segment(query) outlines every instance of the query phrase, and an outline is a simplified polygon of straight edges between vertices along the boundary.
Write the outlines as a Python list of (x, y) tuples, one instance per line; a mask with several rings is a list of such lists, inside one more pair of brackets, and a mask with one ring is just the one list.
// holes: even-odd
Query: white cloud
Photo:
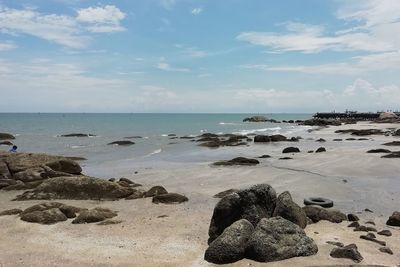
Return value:
[(12, 42), (0, 42), (0, 51), (5, 51), (12, 50), (18, 47)]
[(91, 31), (99, 33), (100, 32), (115, 32), (127, 30), (119, 24), (124, 19), (126, 15), (120, 9), (115, 6), (111, 5), (107, 5), (103, 7), (100, 6), (84, 8), (77, 11), (78, 14), (77, 19), (78, 21), (90, 24), (87, 28)]
[(192, 14), (194, 15), (198, 15), (203, 12), (203, 8), (199, 7), (195, 8), (194, 7), (191, 11)]
[(306, 53), (316, 53), (327, 50), (340, 51), (355, 51), (382, 52), (395, 51), (400, 49), (400, 1), (396, 0), (367, 0), (363, 1), (341, 1), (342, 5), (337, 14), (337, 18), (345, 22), (350, 22), (357, 25), (345, 28), (335, 33), (326, 33), (321, 25), (309, 25), (291, 22), (284, 24), (287, 31), (286, 33), (263, 32), (242, 32), (237, 37), (238, 40), (245, 41), (252, 44), (266, 47), (276, 51), (296, 51)]
[(368, 72), (395, 70), (400, 70), (400, 51), (396, 51), (394, 52), (390, 52), (367, 55), (363, 56), (354, 57), (348, 62), (313, 65), (277, 66), (273, 66), (262, 64), (244, 65), (240, 67), (251, 69), (257, 69), (266, 71), (295, 72), (313, 74), (317, 73), (320, 74), (330, 74), (335, 75), (339, 74), (346, 75), (353, 75)]
[(156, 67), (161, 70), (165, 71), (174, 72), (189, 72), (190, 70), (186, 68), (180, 68), (174, 67), (167, 63), (162, 61), (163, 62), (159, 62)]
[(65, 15), (49, 14), (44, 14), (34, 9), (24, 8), (26, 9), (14, 9), (0, 6), (0, 32), (17, 36), (21, 34), (25, 34), (37, 37), (69, 48), (78, 49), (87, 47), (91, 39), (87, 32), (112, 32), (125, 30), (119, 23), (126, 15), (114, 6), (96, 7), (91, 7), (84, 9), (78, 10), (78, 17), (74, 17)]

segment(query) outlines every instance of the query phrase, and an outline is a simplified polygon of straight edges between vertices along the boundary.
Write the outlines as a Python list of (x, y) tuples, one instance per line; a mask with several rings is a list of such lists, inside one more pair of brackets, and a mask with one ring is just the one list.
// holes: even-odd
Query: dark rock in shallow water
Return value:
[(224, 166), (241, 165), (256, 165), (260, 163), (258, 160), (254, 159), (247, 158), (243, 157), (238, 157), (231, 160), (225, 161), (220, 161), (213, 163), (213, 165), (218, 166)]
[(344, 140), (342, 139), (334, 139), (331, 141), (334, 141), (339, 142)]
[(140, 139), (143, 137), (139, 136), (127, 136), (129, 137), (124, 137), (124, 139)]
[(263, 155), (259, 157), (257, 158), (271, 158), (271, 156), (269, 155)]
[(168, 192), (164, 187), (160, 186), (155, 186), (151, 188), (145, 193), (145, 197), (153, 197), (158, 195), (167, 194), (168, 194)]
[(213, 196), (215, 198), (222, 198), (228, 195), (236, 192), (240, 190), (237, 189), (229, 189), (218, 193)]
[(167, 204), (176, 204), (185, 202), (189, 200), (186, 196), (175, 193), (166, 193), (168, 194), (157, 195), (153, 197), (152, 202), (156, 204), (162, 203)]
[(390, 230), (383, 230), (377, 233), (380, 235), (387, 236), (392, 236), (392, 234)]
[(380, 158), (400, 158), (400, 151), (395, 151), (397, 152), (393, 152), (389, 154), (383, 156)]
[(393, 141), (391, 142), (390, 142), (382, 144), (382, 145), (389, 146), (400, 146), (400, 141)]
[(254, 230), (253, 226), (248, 220), (242, 219), (235, 222), (224, 230), (222, 234), (211, 243), (205, 253), (204, 259), (209, 262), (217, 264), (224, 264), (231, 263), (235, 262), (244, 258), (246, 246), (247, 242)]
[(373, 150), (368, 150), (367, 153), (391, 153), (391, 151), (386, 149), (371, 149)]
[(295, 147), (288, 147), (284, 149), (283, 149), (282, 153), (298, 153), (300, 152), (299, 148)]
[(0, 216), (12, 215), (16, 215), (21, 213), (23, 211), (20, 209), (8, 209), (10, 210), (5, 210), (1, 212), (0, 211)]
[(338, 210), (332, 209), (327, 209), (317, 206), (304, 206), (303, 209), (308, 217), (315, 223), (321, 220), (326, 220), (335, 223), (339, 223), (343, 221), (347, 220), (347, 216), (343, 213)]
[(117, 216), (117, 213), (109, 209), (103, 208), (94, 208), (94, 209), (82, 211), (72, 222), (74, 224), (92, 223), (97, 222), (103, 221), (114, 217)]
[(71, 177), (58, 177), (46, 180), (32, 191), (27, 191), (15, 198), (15, 200), (49, 199), (74, 199), (78, 200), (85, 199), (91, 199), (95, 200), (104, 199), (117, 199), (127, 197), (133, 193), (133, 189), (128, 187), (123, 187), (116, 183), (101, 179), (85, 176), (73, 176)]
[(123, 140), (121, 141), (116, 141), (109, 143), (108, 144), (108, 145), (112, 145), (125, 146), (136, 144), (134, 142), (127, 140)]
[(315, 141), (317, 142), (326, 142), (326, 140), (322, 138), (321, 138), (317, 140)]
[(75, 133), (70, 133), (72, 134), (66, 134), (60, 136), (62, 137), (95, 137), (96, 135), (91, 134)]
[(330, 256), (336, 258), (347, 258), (352, 260), (357, 263), (361, 262), (363, 259), (363, 258), (359, 252), (357, 247), (355, 244), (351, 244), (343, 247), (339, 247), (335, 248), (331, 251)]
[(247, 243), (246, 250), (246, 258), (261, 262), (268, 262), (281, 260), (301, 256), (310, 256), (316, 254), (318, 251), (318, 247), (312, 239), (306, 236), (305, 232), (297, 225), (287, 220), (280, 217), (275, 217), (267, 219), (265, 218), (261, 219)]
[(316, 153), (326, 152), (326, 149), (323, 147), (319, 147), (316, 151)]
[(11, 140), (15, 139), (14, 135), (7, 133), (0, 133), (0, 140)]
[(307, 225), (307, 217), (303, 209), (294, 202), (289, 192), (285, 191), (279, 195), (276, 202), (276, 206), (272, 216), (274, 217), (279, 216), (294, 223), (298, 225), (302, 228), (304, 229)]
[(281, 160), (289, 160), (294, 158), (288, 157), (282, 157), (278, 159)]
[(394, 226), (400, 226), (400, 212), (396, 211), (389, 217), (389, 218), (387, 222), (386, 223), (387, 225)]
[(258, 184), (246, 189), (240, 190), (224, 197), (217, 203), (214, 209), (209, 229), (209, 243), (216, 239), (224, 230), (227, 227), (236, 221), (241, 219), (245, 219), (252, 223), (253, 227), (257, 225), (261, 218), (267, 218), (271, 217), (276, 205), (276, 192), (270, 185), (264, 184)]
[(9, 141), (2, 141), (1, 143), (0, 141), (0, 145), (9, 146), (13, 146), (13, 143)]
[(244, 119), (243, 118), (243, 122), (265, 122), (270, 121), (269, 119), (264, 116), (254, 116), (252, 117), (248, 117)]

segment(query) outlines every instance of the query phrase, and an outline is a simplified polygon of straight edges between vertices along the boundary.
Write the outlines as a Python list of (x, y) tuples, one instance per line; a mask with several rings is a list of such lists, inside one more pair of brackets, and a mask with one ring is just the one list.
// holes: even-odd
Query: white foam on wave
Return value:
[(219, 122), (219, 125), (238, 125), (238, 123), (230, 122)]
[(167, 137), (169, 135), (167, 134), (161, 134), (162, 137)]
[(161, 153), (162, 151), (161, 147), (160, 149), (157, 149), (153, 151), (147, 155), (145, 156), (147, 157), (157, 154)]
[(86, 145), (72, 145), (71, 148), (74, 149), (86, 147), (89, 147)]
[(237, 132), (232, 133), (234, 134), (239, 134), (244, 135), (256, 133), (261, 132), (273, 131), (277, 132), (283, 128), (280, 127), (273, 127), (269, 128), (265, 128), (253, 129), (245, 130), (241, 130)]

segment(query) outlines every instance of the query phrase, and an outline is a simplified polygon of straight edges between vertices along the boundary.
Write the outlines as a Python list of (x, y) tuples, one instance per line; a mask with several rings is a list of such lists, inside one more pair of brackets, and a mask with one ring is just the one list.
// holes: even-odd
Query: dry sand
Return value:
[[(261, 159), (261, 165), (253, 167), (211, 167), (209, 163), (193, 164), (172, 164), (167, 168), (144, 169), (130, 178), (149, 187), (153, 185), (162, 185), (172, 192), (184, 193), (191, 201), (178, 205), (160, 205), (152, 204), (150, 199), (107, 201), (59, 201), (64, 203), (88, 208), (97, 206), (106, 207), (119, 211), (119, 216), (115, 219), (123, 220), (121, 224), (102, 226), (93, 224), (81, 225), (72, 225), (70, 220), (50, 226), (27, 223), (19, 220), (17, 216), (0, 216), (0, 265), (5, 266), (213, 266), (202, 259), (207, 246), (208, 228), (214, 205), (219, 200), (212, 197), (216, 193), (231, 188), (241, 188), (258, 183), (270, 183), (278, 193), (289, 190), (297, 203), (301, 204), (304, 197), (321, 196), (333, 199), (336, 207), (347, 213), (360, 212), (361, 223), (373, 219), (378, 230), (390, 229), (394, 236), (388, 237), (378, 235), (378, 240), (385, 240), (395, 255), (384, 254), (378, 251), (380, 245), (358, 238), (364, 232), (353, 232), (346, 222), (335, 224), (323, 221), (306, 227), (307, 234), (315, 240), (319, 248), (318, 254), (310, 257), (295, 258), (273, 263), (259, 263), (248, 260), (239, 261), (231, 266), (310, 266), (354, 264), (351, 260), (330, 258), (329, 253), (333, 247), (325, 241), (339, 241), (345, 244), (356, 243), (364, 259), (361, 264), (392, 266), (400, 266), (400, 228), (385, 226), (385, 221), (392, 212), (400, 209), (400, 180), (398, 176), (400, 169), (400, 159), (382, 159), (380, 154), (366, 154), (367, 150), (381, 147), (382, 143), (397, 139), (395, 137), (373, 136), (367, 141), (351, 141), (335, 142), (334, 138), (347, 138), (351, 136), (334, 134), (333, 130), (355, 128), (400, 128), (400, 125), (363, 123), (356, 125), (347, 125), (324, 129), (306, 134), (300, 143), (259, 144), (243, 148), (221, 148), (237, 150), (238, 155), (248, 156), (271, 155), (272, 159)], [(0, 211), (12, 208), (25, 208), (42, 201), (13, 202), (9, 200), (22, 192), (0, 192)], [(303, 153), (293, 155), (294, 160), (278, 160), (284, 147), (293, 145), (299, 147)], [(320, 145), (326, 147), (327, 153), (307, 154), (306, 150), (317, 149)], [(327, 139), (326, 143), (314, 142), (320, 137)], [(365, 208), (372, 209), (374, 213), (362, 212)], [(386, 147), (393, 150), (400, 150), (393, 147)], [(159, 218), (162, 214), (168, 216)]]

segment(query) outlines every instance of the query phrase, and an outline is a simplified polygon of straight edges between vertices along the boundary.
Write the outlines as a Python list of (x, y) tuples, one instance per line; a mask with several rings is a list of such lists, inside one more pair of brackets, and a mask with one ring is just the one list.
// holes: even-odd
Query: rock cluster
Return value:
[(306, 213), (293, 201), (289, 192), (284, 192), (277, 197), (275, 191), (270, 185), (264, 184), (259, 184), (246, 189), (235, 191), (231, 191), (220, 200), (215, 207), (209, 229), (209, 247), (205, 253), (205, 259), (210, 262), (219, 264), (230, 263), (246, 258), (264, 262), (280, 260), (293, 257), (313, 255), (319, 250), (311, 238), (307, 237), (303, 229), (307, 223)]
[(17, 190), (30, 189), (36, 187), (44, 181), (51, 178), (65, 176), (79, 175), (82, 170), (78, 163), (68, 158), (43, 154), (21, 153), (0, 153), (0, 189), (7, 190)]
[(287, 141), (292, 142), (296, 142), (299, 140), (296, 137), (288, 138), (285, 136), (278, 134), (274, 134), (276, 135), (256, 135), (254, 138), (254, 142), (257, 143), (277, 142)]
[(200, 135), (196, 141), (196, 142), (200, 142), (199, 146), (202, 146), (212, 148), (217, 148), (223, 146), (236, 146), (247, 145), (247, 141), (251, 141), (248, 136), (243, 135), (227, 134), (220, 135), (209, 133), (205, 133), (201, 135)]
[(248, 117), (243, 119), (243, 122), (264, 122), (279, 123), (279, 121), (273, 119), (269, 119), (264, 116), (251, 116), (253, 117)]
[(338, 130), (334, 132), (337, 133), (348, 133), (352, 135), (359, 136), (377, 135), (382, 135), (386, 133), (386, 132), (379, 129), (347, 129), (343, 130)]
[(220, 161), (213, 163), (213, 165), (218, 166), (225, 166), (242, 165), (248, 166), (252, 165), (256, 165), (260, 163), (258, 160), (249, 158), (242, 157), (238, 157), (233, 159), (225, 161)]

